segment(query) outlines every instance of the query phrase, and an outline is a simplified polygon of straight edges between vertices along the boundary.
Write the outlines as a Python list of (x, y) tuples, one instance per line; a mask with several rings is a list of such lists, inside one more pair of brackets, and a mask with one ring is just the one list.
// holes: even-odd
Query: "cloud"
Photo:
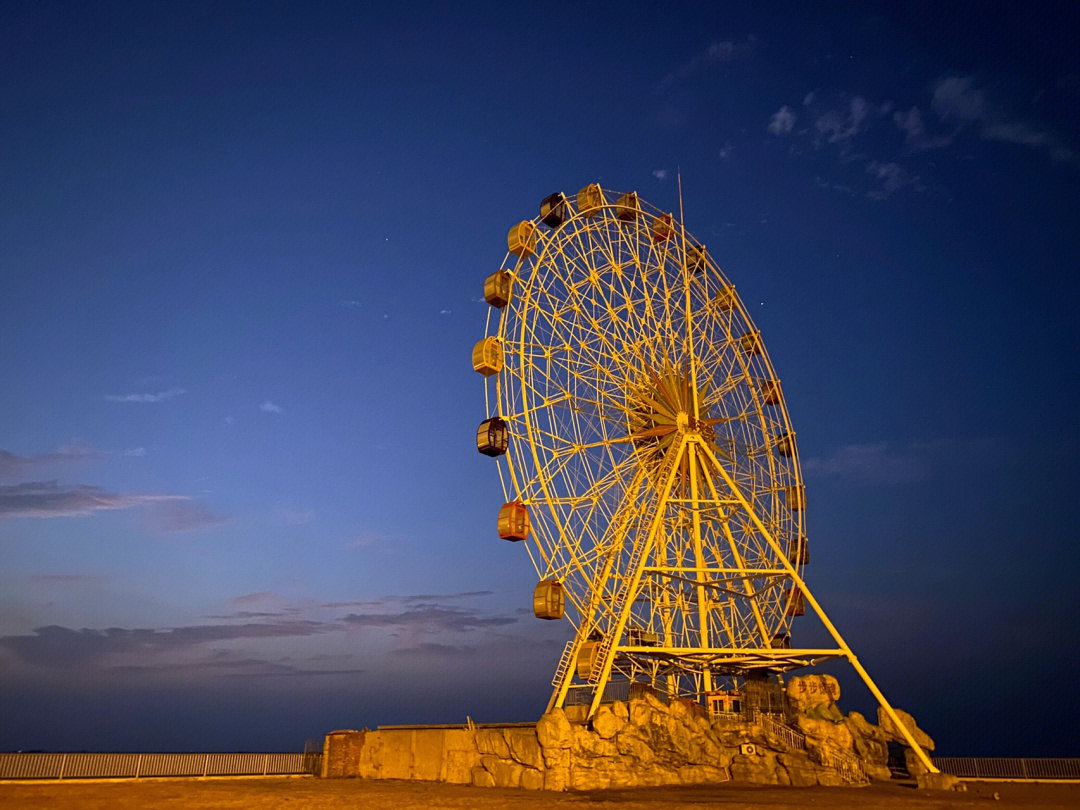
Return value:
[(61, 486), (55, 481), (45, 482), (28, 482), (0, 487), (0, 517), (64, 517), (90, 514), (97, 511), (127, 509), (135, 506), (173, 501), (186, 501), (188, 496), (163, 494), (110, 493), (89, 485)]
[(122, 455), (126, 457), (142, 457), (146, 455), (146, 449), (140, 445), (139, 447), (132, 448), (124, 451)]
[(816, 120), (814, 126), (817, 133), (814, 145), (820, 145), (823, 139), (829, 143), (836, 144), (844, 144), (864, 130), (868, 124), (868, 116), (871, 111), (871, 106), (862, 96), (854, 96), (846, 109), (840, 108), (827, 111)]
[(783, 105), (777, 112), (773, 114), (767, 127), (767, 131), (777, 136), (790, 133), (793, 129), (797, 117), (790, 107)]
[(974, 87), (972, 77), (949, 76), (939, 81), (935, 86), (933, 93), (932, 108), (941, 120), (980, 121), (984, 119), (986, 114), (985, 98), (982, 91)]
[(269, 400), (265, 400), (259, 407), (261, 411), (268, 413), (275, 413), (279, 414), (282, 413), (282, 407)]
[(279, 511), (278, 518), (280, 522), (286, 525), (301, 525), (309, 523), (315, 516), (314, 510), (308, 509), (302, 509), (284, 508)]
[(488, 590), (438, 594), (388, 595), (372, 599), (328, 602), (320, 604), (322, 608), (383, 607), (389, 604), (404, 604), (408, 605), (425, 604), (434, 604), (487, 597), (493, 595), (493, 591)]
[(476, 655), (477, 648), (470, 645), (451, 645), (435, 642), (423, 642), (413, 646), (396, 649), (391, 652), (392, 655), (404, 657), (414, 657), (429, 656), (443, 658), (463, 658), (470, 659)]
[(682, 65), (664, 76), (653, 90), (655, 95), (663, 94), (678, 82), (687, 80), (702, 70), (710, 66), (740, 61), (752, 57), (757, 40), (751, 35), (741, 42), (733, 40), (719, 40), (711, 42), (704, 50), (697, 53)]
[(119, 402), (152, 403), (166, 401), (187, 393), (186, 389), (175, 387), (159, 393), (143, 393), (119, 395), (107, 395), (103, 398), (108, 401)]
[(866, 172), (880, 183), (879, 187), (872, 189), (867, 192), (868, 197), (875, 200), (881, 200), (886, 199), (899, 189), (909, 186), (919, 187), (919, 178), (911, 175), (901, 166), (896, 162), (882, 163), (873, 160), (867, 165)]
[(102, 454), (94, 448), (80, 444), (64, 445), (54, 452), (30, 456), (19, 456), (4, 450), (0, 450), (0, 480), (18, 478), (26, 475), (37, 469), (54, 465), (70, 463), (100, 457)]
[(324, 623), (300, 620), (282, 620), (274, 622), (221, 625), (200, 625), (163, 629), (137, 629), (111, 628), (99, 630), (85, 628), (76, 630), (54, 625), (38, 628), (27, 635), (0, 636), (0, 648), (8, 651), (23, 663), (46, 668), (63, 668), (81, 666), (101, 666), (112, 658), (135, 654), (141, 659), (163, 654), (184, 651), (208, 643), (240, 640), (310, 636), (338, 628)]
[(485, 617), (462, 610), (434, 605), (423, 605), (397, 613), (353, 613), (347, 615), (340, 620), (349, 626), (360, 627), (399, 627), (425, 629), (434, 632), (462, 632), (487, 627), (503, 626), (516, 623), (519, 619), (499, 616)]
[(905, 450), (898, 450), (883, 442), (870, 444), (848, 445), (837, 449), (831, 456), (806, 459), (802, 464), (804, 474), (809, 477), (841, 478), (848, 481), (870, 485), (887, 485), (911, 482), (925, 477), (927, 470), (923, 460), (909, 448)]
[(256, 658), (239, 658), (231, 656), (225, 658), (217, 658), (189, 663), (164, 662), (157, 664), (132, 664), (110, 667), (108, 671), (113, 675), (133, 675), (143, 678), (159, 675), (174, 676), (184, 681), (210, 677), (241, 678), (259, 678), (353, 676), (364, 674), (365, 669), (342, 669), (338, 670), (316, 669), (307, 669), (277, 662), (272, 662)]
[(917, 106), (913, 106), (909, 111), (905, 112), (898, 111), (893, 114), (893, 120), (901, 131), (905, 133), (905, 143), (910, 149), (923, 150), (942, 148), (952, 143), (952, 137), (943, 135), (931, 136), (927, 135), (921, 111)]
[(82, 574), (46, 574), (26, 577), (26, 581), (31, 585), (49, 587), (80, 587), (100, 582), (102, 577), (94, 575)]
[(392, 597), (406, 603), (441, 601), (451, 601), (491, 596), (493, 592), (489, 590), (483, 590), (481, 591), (474, 591), (445, 594), (421, 594)]
[(1052, 160), (1080, 165), (1080, 157), (1054, 130), (1038, 128), (1023, 120), (1012, 117), (1003, 112), (1000, 104), (990, 104), (986, 91), (976, 86), (972, 76), (947, 76), (934, 86), (932, 108), (943, 122), (954, 122), (961, 128), (969, 125), (978, 129), (979, 137), (985, 140), (1011, 143), (1045, 151)]
[(901, 446), (886, 442), (847, 445), (824, 457), (811, 457), (804, 460), (801, 465), (805, 476), (813, 478), (836, 478), (853, 483), (871, 486), (892, 486), (922, 480), (947, 468), (948, 463), (957, 459), (981, 459), (993, 456), (1002, 459), (1007, 453), (1007, 448), (1001, 440), (989, 439), (944, 439), (914, 442)]
[(439, 311), (439, 315), (443, 316), (447, 316), (453, 313), (451, 309), (442, 309)]
[(656, 169), (652, 171), (652, 176), (658, 180), (662, 181), (666, 179), (668, 175), (668, 171), (665, 169)]
[(226, 516), (216, 513), (198, 502), (178, 495), (174, 500), (151, 503), (147, 510), (147, 521), (154, 530), (164, 533), (174, 533), (200, 530), (225, 523), (230, 519)]

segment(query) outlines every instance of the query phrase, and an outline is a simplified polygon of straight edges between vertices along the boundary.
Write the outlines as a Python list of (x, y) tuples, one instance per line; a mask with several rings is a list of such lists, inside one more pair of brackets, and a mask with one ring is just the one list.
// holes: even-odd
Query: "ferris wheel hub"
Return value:
[(679, 430), (684, 432), (688, 429), (690, 422), (689, 414), (685, 411), (679, 411), (676, 415), (676, 425)]

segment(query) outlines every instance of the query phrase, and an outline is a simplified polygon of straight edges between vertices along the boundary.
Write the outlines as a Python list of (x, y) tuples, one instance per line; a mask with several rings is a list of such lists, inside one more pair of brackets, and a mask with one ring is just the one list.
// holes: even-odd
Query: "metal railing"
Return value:
[(933, 757), (933, 763), (938, 769), (946, 773), (963, 778), (980, 779), (1013, 779), (1017, 780), (1036, 779), (1052, 780), (1057, 779), (1080, 779), (1080, 758), (988, 758), (966, 757)]
[(750, 720), (760, 725), (767, 734), (779, 739), (788, 750), (806, 750), (806, 738), (804, 734), (778, 721), (768, 714), (755, 710), (750, 711)]
[(861, 763), (857, 758), (839, 750), (830, 744), (824, 744), (819, 750), (821, 764), (832, 769), (838, 773), (844, 781), (853, 784), (862, 784), (868, 782), (869, 780)]
[(297, 775), (317, 773), (321, 754), (314, 753), (9, 753), (0, 753), (0, 780), (35, 779), (189, 777)]

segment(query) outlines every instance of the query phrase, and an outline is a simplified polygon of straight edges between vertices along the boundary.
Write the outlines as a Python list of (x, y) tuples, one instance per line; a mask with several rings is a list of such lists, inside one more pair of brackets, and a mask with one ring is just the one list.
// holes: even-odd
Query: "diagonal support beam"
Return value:
[(788, 558), (786, 551), (780, 548), (779, 544), (760, 519), (728, 471), (719, 463), (706, 443), (701, 443), (702, 448), (731, 491), (787, 570), (792, 579), (836, 643), (840, 651), (856, 671), (923, 764), (932, 773), (938, 773), (929, 756), (916, 741), (913, 734), (909, 731), (821, 607)]

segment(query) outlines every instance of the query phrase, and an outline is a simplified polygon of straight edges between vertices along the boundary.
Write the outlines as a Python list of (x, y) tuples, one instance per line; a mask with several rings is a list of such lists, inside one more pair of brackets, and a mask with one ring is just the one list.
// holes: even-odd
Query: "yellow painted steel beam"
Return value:
[(932, 773), (938, 772), (929, 756), (915, 740), (913, 734), (909, 731), (828, 617), (788, 559), (786, 554), (749, 504), (734, 480), (712, 455), (707, 445), (703, 445), (705, 450), (731, 490), (743, 503), (744, 508), (755, 525), (779, 557), (795, 583), (837, 644), (846, 658), (860, 676), (905, 739), (916, 753), (922, 763)]
[(658, 492), (655, 510), (645, 544), (634, 571), (628, 573), (629, 581), (622, 586), (626, 588), (627, 597), (613, 626), (610, 630), (612, 641), (602, 663), (601, 675), (597, 678), (595, 690), (588, 713), (590, 717), (594, 714), (599, 704), (610, 675), (619, 639), (624, 631), (633, 603), (633, 595), (639, 586), (641, 578), (641, 571), (663, 525), (667, 496), (672, 486), (682, 457), (686, 448), (685, 433), (679, 443), (671, 447), (668, 453), (674, 456), (664, 460), (666, 476), (661, 488)]

